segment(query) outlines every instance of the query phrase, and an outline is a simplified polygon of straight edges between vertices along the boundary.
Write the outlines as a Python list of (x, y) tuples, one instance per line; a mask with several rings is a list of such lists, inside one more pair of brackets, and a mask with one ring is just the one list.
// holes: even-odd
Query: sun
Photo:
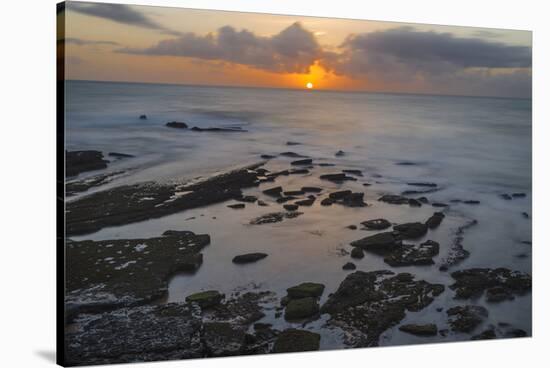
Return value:
[(309, 81), (306, 85), (307, 90), (308, 89), (312, 89), (313, 88), (313, 84), (310, 82)]

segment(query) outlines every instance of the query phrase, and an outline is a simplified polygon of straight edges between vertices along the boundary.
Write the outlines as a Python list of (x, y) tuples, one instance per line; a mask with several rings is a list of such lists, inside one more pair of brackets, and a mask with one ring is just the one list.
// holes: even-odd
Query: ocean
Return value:
[[(479, 205), (455, 204), (450, 207), (443, 225), (431, 234), (431, 238), (441, 243), (441, 249), (436, 264), (449, 252), (458, 228), (474, 218), (479, 223), (464, 233), (464, 246), (471, 256), (450, 270), (478, 267), (503, 267), (531, 273), (531, 247), (532, 125), (531, 100), (495, 98), (249, 88), (68, 81), (66, 85), (66, 150), (90, 149), (131, 154), (136, 158), (113, 160), (108, 171), (127, 170), (125, 174), (105, 185), (70, 199), (115, 186), (146, 181), (185, 181), (260, 161), (260, 155), (292, 151), (338, 166), (321, 168), (322, 172), (335, 172), (343, 168), (361, 170), (363, 174), (359, 181), (340, 184), (321, 182), (317, 175), (292, 176), (244, 192), (256, 195), (265, 188), (276, 185), (292, 189), (307, 185), (316, 185), (335, 190), (344, 188), (365, 192), (366, 208), (321, 207), (317, 204), (306, 210), (303, 216), (271, 226), (249, 226), (250, 219), (267, 211), (259, 206), (243, 213), (227, 208), (226, 203), (193, 210), (139, 223), (106, 229), (74, 240), (152, 237), (168, 229), (185, 230), (211, 234), (212, 242), (204, 251), (204, 262), (198, 273), (177, 275), (171, 280), (168, 301), (183, 301), (191, 292), (214, 289), (230, 294), (240, 290), (256, 289), (271, 290), (284, 297), (286, 288), (305, 281), (321, 282), (327, 286), (322, 302), (336, 289), (347, 273), (341, 267), (348, 260), (349, 242), (367, 235), (364, 231), (346, 229), (347, 225), (382, 217), (397, 223), (423, 220), (437, 210), (425, 205), (418, 209), (382, 204), (376, 200), (382, 195), (410, 189), (409, 182), (435, 182), (440, 190), (427, 194), (431, 201), (450, 203), (457, 199), (480, 201)], [(481, 328), (505, 322), (531, 333), (531, 294), (497, 304), (475, 301), (489, 309), (490, 316)], [(451, 289), (447, 289), (432, 305), (419, 312), (409, 312), (404, 321), (444, 323), (446, 316), (435, 310), (457, 305)], [(393, 327), (382, 336), (380, 345), (459, 340), (467, 337), (452, 335), (428, 339), (405, 334)], [(411, 272), (419, 278), (448, 285), (453, 282), (448, 272), (440, 272), (436, 266), (401, 267), (398, 272)], [(321, 349), (342, 348), (342, 332), (324, 327), (322, 318), (306, 327), (322, 334)], [(238, 133), (200, 132), (165, 127), (168, 121), (183, 121), (190, 126), (240, 128), (247, 131)], [(262, 250), (270, 255), (265, 261), (241, 267), (230, 264), (233, 255)], [(358, 270), (370, 271), (391, 268), (379, 257), (367, 256), (356, 263)], [(294, 325), (275, 316), (275, 308), (267, 307), (265, 320), (281, 328)], [(279, 157), (268, 162), (265, 167), (272, 170), (288, 168), (289, 159)], [(501, 194), (526, 193), (526, 197), (504, 200)], [(97, 174), (92, 171), (79, 179)], [(340, 149), (345, 155), (334, 156)]]

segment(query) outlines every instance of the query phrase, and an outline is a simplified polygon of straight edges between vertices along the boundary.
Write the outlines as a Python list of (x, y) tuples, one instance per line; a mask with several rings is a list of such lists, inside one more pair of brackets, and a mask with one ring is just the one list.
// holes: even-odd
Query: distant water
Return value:
[[(303, 185), (321, 185), (330, 190), (342, 188), (365, 192), (365, 200), (372, 206), (360, 209), (314, 206), (304, 209), (304, 216), (278, 224), (255, 227), (247, 225), (252, 217), (275, 210), (276, 204), (269, 207), (248, 206), (244, 211), (234, 211), (221, 204), (148, 221), (104, 230), (77, 239), (135, 238), (156, 236), (168, 229), (182, 229), (211, 234), (212, 244), (204, 250), (204, 263), (197, 274), (176, 276), (171, 282), (169, 301), (183, 300), (192, 291), (217, 289), (227, 293), (252, 284), (284, 295), (285, 289), (304, 281), (321, 282), (328, 286), (325, 295), (333, 291), (348, 273), (340, 268), (350, 257), (340, 255), (341, 250), (350, 250), (349, 242), (367, 235), (363, 230), (351, 231), (345, 227), (372, 218), (384, 217), (393, 222), (422, 221), (436, 210), (428, 205), (418, 209), (381, 204), (375, 200), (383, 193), (398, 193), (411, 188), (406, 182), (424, 181), (437, 183), (442, 190), (428, 195), (431, 201), (449, 202), (453, 199), (472, 199), (482, 201), (478, 206), (455, 204), (440, 228), (428, 235), (442, 245), (436, 264), (448, 254), (456, 228), (470, 219), (477, 219), (480, 223), (465, 234), (464, 246), (472, 255), (456, 269), (475, 267), (505, 267), (531, 273), (531, 248), (526, 242), (531, 241), (531, 220), (524, 218), (522, 211), (531, 214), (531, 100), (435, 96), (215, 87), (87, 82), (67, 82), (66, 145), (68, 150), (91, 149), (132, 154), (137, 158), (112, 161), (108, 170), (131, 169), (128, 175), (112, 182), (109, 186), (148, 180), (185, 180), (231, 167), (259, 161), (260, 155), (294, 151), (338, 166), (316, 169), (328, 172), (350, 167), (365, 172), (360, 181), (338, 185), (319, 181), (318, 175), (282, 177), (275, 185), (296, 189)], [(530, 295), (495, 305), (479, 300), (473, 303), (485, 305), (491, 312), (486, 325), (505, 321), (531, 333), (531, 299)], [(456, 305), (448, 288), (434, 304), (422, 311), (409, 314), (405, 322), (433, 321), (444, 327), (445, 315), (434, 309)], [(395, 328), (388, 331), (381, 345), (465, 339), (470, 336), (419, 338), (404, 334)], [(448, 285), (452, 283), (449, 273), (441, 272), (434, 266), (399, 268), (398, 272), (410, 272), (423, 279)], [(164, 127), (165, 123), (174, 120), (201, 127), (241, 127), (246, 133), (201, 133)], [(262, 250), (270, 256), (256, 264), (239, 267), (230, 264), (233, 255)], [(380, 257), (369, 255), (356, 263), (359, 270), (389, 269)], [(339, 333), (323, 331), (322, 348), (341, 347)], [(288, 168), (288, 159), (278, 158), (266, 164), (269, 170)], [(271, 311), (266, 318), (280, 329), (292, 325), (274, 317)], [(527, 197), (504, 201), (499, 194), (525, 192)], [(269, 182), (261, 187), (248, 189), (245, 194), (261, 195), (260, 191), (275, 184)], [(334, 155), (339, 149), (347, 153), (340, 158)], [(148, 120), (139, 120), (140, 114), (147, 114)], [(361, 182), (368, 182), (373, 185), (365, 188)], [(301, 143), (287, 146), (288, 141)]]

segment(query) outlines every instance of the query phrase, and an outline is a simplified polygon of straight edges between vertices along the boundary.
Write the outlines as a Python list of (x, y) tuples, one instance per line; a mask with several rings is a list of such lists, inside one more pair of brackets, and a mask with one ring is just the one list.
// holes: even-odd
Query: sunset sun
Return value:
[(313, 84), (310, 82), (309, 81), (306, 85), (307, 90), (308, 89), (312, 89), (313, 88)]

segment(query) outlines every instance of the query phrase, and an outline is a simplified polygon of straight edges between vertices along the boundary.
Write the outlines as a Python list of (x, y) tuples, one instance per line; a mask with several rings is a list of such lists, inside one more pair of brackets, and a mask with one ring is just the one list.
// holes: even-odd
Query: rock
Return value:
[(358, 176), (363, 176), (363, 174), (361, 170), (351, 169), (345, 169), (341, 172), (347, 173)]
[(321, 336), (319, 334), (303, 330), (292, 329), (288, 329), (280, 333), (275, 342), (273, 349), (273, 353), (286, 353), (290, 352), (313, 351), (319, 350)]
[(288, 211), (296, 211), (298, 209), (298, 205), (294, 204), (286, 204), (282, 206)]
[(269, 205), (265, 202), (261, 200), (258, 200), (257, 202), (258, 206), (267, 206)]
[(524, 198), (526, 197), (526, 193), (513, 193), (510, 195), (514, 198)]
[(107, 164), (109, 161), (103, 159), (103, 153), (99, 151), (88, 150), (86, 151), (65, 151), (65, 175), (68, 177), (76, 176), (83, 172), (98, 170), (107, 168)]
[(246, 341), (245, 331), (241, 328), (235, 327), (231, 323), (223, 322), (209, 322), (204, 323), (203, 332), (203, 339), (207, 356), (216, 357), (242, 355), (244, 352)]
[(357, 226), (353, 224), (352, 225), (348, 225), (347, 228), (351, 230), (357, 230)]
[(446, 271), (449, 267), (457, 264), (469, 257), (470, 253), (463, 247), (464, 231), (473, 226), (477, 225), (477, 220), (474, 219), (459, 227), (455, 233), (455, 234), (449, 255), (444, 259), (440, 268), (441, 271)]
[(526, 212), (522, 212), (522, 216), (527, 219), (530, 217), (528, 213)]
[(276, 158), (278, 156), (266, 154), (262, 154), (260, 157), (263, 159), (266, 159), (267, 160)]
[(471, 337), (471, 340), (479, 340), (496, 339), (497, 337), (494, 329), (489, 329), (484, 331), (479, 334), (475, 335)]
[(135, 157), (134, 155), (122, 153), (116, 152), (109, 152), (108, 155), (109, 156), (117, 158), (131, 158)]
[(183, 122), (179, 122), (173, 121), (174, 122), (169, 122), (165, 124), (167, 127), (183, 129), (187, 129), (188, 127), (188, 125), (187, 124)]
[(250, 195), (242, 195), (237, 197), (236, 196), (235, 200), (248, 203), (252, 203), (256, 202), (257, 198), (256, 196)]
[(239, 203), (237, 204), (227, 205), (227, 207), (234, 209), (241, 209), (245, 208), (245, 204), (243, 203)]
[(272, 324), (268, 323), (264, 323), (258, 322), (253, 325), (253, 328), (256, 330), (261, 330), (268, 329), (272, 327)]
[(324, 199), (319, 203), (323, 206), (329, 206), (333, 204), (334, 202), (334, 200), (330, 198), (326, 198)]
[(503, 199), (507, 200), (511, 200), (513, 198), (508, 194), (502, 194), (499, 196)]
[(319, 193), (323, 190), (321, 188), (317, 187), (316, 187), (305, 186), (300, 189), (304, 192), (308, 192)]
[(340, 157), (345, 155), (345, 152), (341, 150), (340, 150), (336, 152), (335, 155), (336, 157)]
[(266, 177), (269, 179), (273, 179), (273, 180), (279, 176), (286, 176), (290, 175), (290, 171), (288, 170), (283, 170), (281, 171), (267, 174)]
[(175, 359), (203, 358), (203, 346), (201, 340), (201, 333), (202, 325), (196, 309), (188, 304), (180, 303), (170, 303), (158, 305), (148, 305), (131, 308), (126, 308), (78, 319), (65, 335), (66, 366), (124, 363)]
[(408, 161), (400, 161), (402, 162), (397, 162), (396, 165), (403, 166), (413, 166), (417, 165), (416, 163)]
[(403, 325), (399, 327), (399, 330), (407, 333), (419, 336), (433, 336), (437, 335), (438, 330), (436, 325), (431, 323), (429, 324), (409, 324)]
[(146, 239), (119, 239), (96, 241), (87, 240), (81, 241), (67, 240), (65, 247), (65, 264), (66, 270), (65, 285), (66, 289), (65, 306), (73, 311), (73, 315), (80, 313), (92, 313), (124, 307), (136, 306), (166, 297), (169, 277), (177, 272), (195, 272), (202, 263), (201, 250), (211, 242), (208, 234), (195, 234), (186, 230), (185, 232), (166, 232), (164, 236)]
[(479, 200), (463, 200), (462, 203), (467, 204), (473, 205), (477, 205), (481, 203), (480, 202)]
[(226, 201), (242, 195), (241, 189), (258, 185), (258, 174), (255, 170), (262, 164), (256, 164), (188, 184), (146, 182), (121, 186), (92, 194), (66, 203), (66, 232), (68, 236), (89, 234), (106, 227), (118, 226), (165, 216), (186, 210)]
[(231, 298), (220, 304), (203, 312), (208, 316), (208, 321), (217, 322), (229, 322), (233, 324), (247, 328), (253, 323), (265, 317), (263, 310), (262, 303), (273, 299), (275, 294), (268, 291), (261, 292), (247, 292)]
[(316, 298), (312, 297), (304, 297), (306, 298), (295, 299), (291, 299), (286, 306), (285, 311), (285, 320), (294, 320), (306, 318), (316, 315), (319, 311), (319, 305)]
[(274, 197), (280, 197), (283, 190), (282, 187), (278, 186), (279, 187), (276, 187), (268, 189), (262, 191), (263, 194)]
[(125, 173), (127, 171), (116, 171), (113, 172), (102, 174), (76, 181), (70, 181), (65, 184), (65, 193), (67, 197), (74, 195), (78, 193), (84, 192), (92, 188), (95, 188), (106, 184), (111, 182), (117, 177)]
[(241, 264), (255, 262), (269, 256), (265, 253), (255, 252), (257, 253), (249, 253), (241, 255), (235, 256), (232, 261), (234, 263)]
[(354, 247), (351, 252), (351, 257), (357, 259), (361, 259), (364, 257), (364, 253), (362, 249), (358, 247)]
[(435, 212), (425, 223), (425, 224), (428, 228), (433, 229), (437, 228), (441, 223), (445, 216), (442, 212)]
[(341, 183), (344, 181), (356, 181), (357, 179), (346, 175), (345, 173), (338, 173), (336, 174), (325, 174), (320, 176), (320, 179), (325, 180), (327, 180), (336, 183)]
[(190, 303), (197, 303), (200, 307), (204, 309), (213, 307), (221, 303), (225, 296), (217, 291), (213, 290), (208, 291), (200, 292), (192, 294), (186, 297), (186, 301)]
[(147, 120), (147, 116), (143, 114), (144, 115), (140, 115), (139, 118), (139, 119), (143, 120)]
[(488, 313), (487, 309), (481, 306), (468, 305), (464, 306), (458, 306), (448, 309), (446, 312), (449, 317), (448, 322), (450, 326), (452, 331), (457, 332), (469, 333), (475, 329), (478, 325), (482, 323), (485, 318), (488, 317)]
[(445, 286), (437, 284), (431, 284), (425, 281), (415, 281), (413, 275), (404, 273), (396, 275), (390, 271), (379, 271), (369, 272), (357, 271), (348, 275), (333, 294), (329, 296), (328, 301), (321, 307), (321, 312), (330, 314), (329, 324), (336, 325), (353, 336), (360, 335), (352, 345), (356, 347), (363, 346), (376, 346), (380, 335), (389, 328), (398, 324), (406, 315), (406, 311), (416, 312), (421, 310), (433, 302), (434, 298), (443, 292)]
[(362, 184), (362, 185), (367, 187), (373, 185), (371, 184), (366, 182)]
[(303, 155), (293, 152), (283, 152), (279, 154), (282, 156), (294, 158), (307, 158), (308, 156)]
[(304, 191), (300, 190), (293, 190), (291, 191), (285, 191), (282, 193), (286, 196), (295, 196), (304, 195), (305, 193)]
[(319, 297), (323, 294), (325, 287), (324, 285), (319, 283), (306, 282), (287, 289), (288, 296), (295, 299), (299, 298), (312, 297)]
[(352, 191), (350, 190), (344, 190), (342, 191), (334, 192), (329, 194), (329, 198), (336, 200), (342, 199), (352, 194)]
[(408, 244), (404, 244), (390, 253), (384, 258), (384, 262), (393, 267), (397, 267), (417, 265), (430, 265), (434, 264), (433, 258), (439, 253), (439, 243), (428, 239), (427, 241), (417, 246)]
[(397, 248), (401, 246), (402, 242), (400, 237), (393, 232), (386, 232), (373, 235), (354, 241), (349, 244), (355, 247), (359, 247), (366, 251), (384, 255), (384, 254), (388, 254)]
[(293, 175), (302, 174), (308, 174), (310, 171), (308, 169), (304, 168), (302, 169), (294, 169), (290, 170), (289, 174)]
[(504, 334), (504, 337), (507, 338), (511, 338), (524, 337), (528, 336), (527, 332), (521, 329), (517, 329), (513, 328), (512, 329), (508, 329)]
[(391, 226), (391, 224), (388, 220), (380, 218), (381, 219), (376, 219), (368, 220), (360, 223), (367, 229), (370, 230), (382, 230), (387, 228)]
[(290, 219), (295, 218), (303, 214), (302, 212), (294, 211), (292, 212), (283, 212), (269, 213), (261, 216), (250, 221), (250, 224), (255, 225), (259, 225), (263, 224), (280, 222), (284, 219)]
[(405, 197), (397, 195), (393, 195), (387, 194), (388, 195), (384, 195), (378, 199), (378, 201), (385, 202), (391, 204), (401, 205), (402, 204), (409, 204), (409, 199)]
[(332, 167), (336, 165), (332, 163), (331, 163), (319, 163), (318, 166), (323, 167)]
[(314, 198), (307, 198), (309, 199), (300, 200), (295, 202), (296, 205), (301, 206), (309, 206), (313, 205), (313, 204), (315, 200)]
[(191, 128), (191, 131), (198, 132), (236, 132), (238, 133), (243, 132), (247, 132), (246, 130), (239, 128), (224, 128), (214, 127), (204, 128), (198, 127), (194, 126), (196, 127)]
[(297, 145), (301, 145), (302, 144), (298, 142), (288, 141), (287, 140), (286, 145), (291, 146)]
[(409, 206), (414, 207), (421, 207), (422, 205), (423, 204), (419, 201), (415, 199), (411, 198), (410, 200), (409, 198)]
[(334, 202), (332, 203), (338, 203), (350, 207), (363, 207), (367, 205), (363, 201), (364, 193), (352, 193), (351, 190), (344, 190), (342, 191), (334, 192), (329, 194), (329, 198)]
[(312, 159), (302, 159), (300, 160), (293, 161), (292, 160), (291, 165), (311, 165), (312, 163)]
[(435, 207), (448, 207), (449, 205), (445, 203), (437, 202), (432, 203), (432, 206)]
[(398, 232), (402, 239), (414, 239), (419, 238), (423, 236), (427, 233), (428, 228), (425, 224), (418, 222), (408, 223), (393, 226), (393, 229)]
[(418, 200), (418, 201), (425, 204), (429, 203), (428, 199), (425, 197), (420, 197), (416, 199)]
[(296, 197), (292, 196), (286, 196), (275, 199), (277, 200), (275, 201), (280, 204), (285, 203), (289, 201), (297, 199)]
[(342, 269), (345, 270), (354, 270), (356, 269), (356, 265), (355, 264), (351, 262), (347, 262), (347, 263), (343, 265)]
[(509, 299), (514, 299), (514, 295), (523, 295), (531, 290), (532, 283), (530, 275), (517, 271), (512, 271), (505, 268), (490, 269), (486, 268), (474, 268), (465, 270), (457, 271), (450, 274), (457, 281), (449, 287), (455, 291), (455, 299), (462, 299), (475, 298), (482, 295), (486, 290), (486, 298), (488, 302), (498, 302)]
[(437, 184), (433, 183), (423, 182), (410, 182), (406, 184), (410, 186), (428, 187), (437, 187)]

